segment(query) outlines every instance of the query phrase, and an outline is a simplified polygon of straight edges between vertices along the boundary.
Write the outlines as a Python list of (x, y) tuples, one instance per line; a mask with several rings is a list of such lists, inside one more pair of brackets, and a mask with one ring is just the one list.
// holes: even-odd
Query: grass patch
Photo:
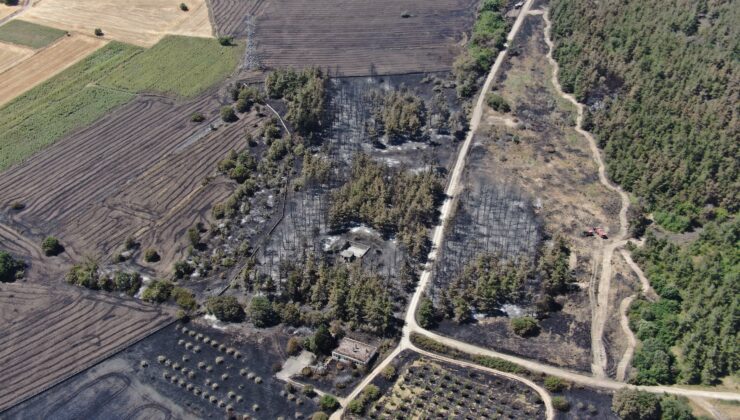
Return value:
[(140, 52), (141, 48), (116, 42), (111, 42), (72, 67), (16, 98), (0, 109), (0, 171), (18, 163), (72, 131), (93, 122), (113, 108), (129, 101), (134, 95), (91, 86), (90, 84), (100, 79)]
[(101, 85), (133, 92), (155, 92), (178, 95), (184, 97), (193, 97), (225, 78), (235, 69), (244, 49), (240, 46), (221, 46), (217, 39), (176, 36), (167, 36), (151, 48), (127, 61), (124, 65), (118, 68), (102, 81)]
[(48, 45), (57, 39), (65, 35), (65, 31), (28, 22), (20, 20), (13, 20), (0, 27), (0, 41), (26, 46), (36, 49), (41, 48)]

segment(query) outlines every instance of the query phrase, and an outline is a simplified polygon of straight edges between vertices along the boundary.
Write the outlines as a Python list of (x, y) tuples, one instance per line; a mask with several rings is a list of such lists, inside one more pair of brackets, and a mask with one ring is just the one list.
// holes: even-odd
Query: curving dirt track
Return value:
[(72, 35), (64, 37), (12, 66), (0, 73), (0, 78), (3, 82), (0, 86), (0, 106), (76, 63), (107, 43), (107, 41), (82, 35)]
[[(422, 1), (400, 0), (289, 0), (274, 1), (254, 0), (245, 1), (227, 0), (211, 0), (212, 12), (218, 33), (246, 37), (250, 32), (247, 18), (252, 17), (254, 41), (256, 45), (255, 54), (260, 64), (267, 68), (317, 66), (337, 75), (354, 76), (377, 74), (398, 74), (443, 71), (450, 70), (455, 57), (461, 48), (460, 43), (473, 23), (478, 0), (428, 0)], [(401, 16), (406, 12), (411, 15), (407, 19)]]
[(159, 308), (105, 294), (94, 294), (70, 288), (53, 288), (32, 284), (1, 284), (0, 289), (0, 369), (3, 373), (3, 386), (0, 390), (0, 412), (19, 402), (52, 386), (170, 323), (173, 318)]
[[(21, 212), (6, 210), (3, 220), (7, 226), (36, 242), (46, 235), (56, 235), (72, 255), (99, 254), (106, 257), (120, 246), (128, 235), (133, 235), (146, 247), (157, 247), (163, 259), (156, 267), (169, 270), (169, 264), (184, 247), (185, 231), (199, 221), (204, 221), (212, 204), (224, 200), (234, 188), (234, 184), (223, 181), (204, 184), (204, 178), (215, 173), (216, 164), (231, 149), (244, 146), (244, 130), (256, 123), (259, 118), (253, 113), (236, 122), (211, 132), (208, 122), (197, 124), (189, 122), (189, 116), (197, 110), (215, 121), (220, 102), (216, 96), (210, 96), (180, 105), (159, 97), (140, 97), (89, 127), (57, 142), (20, 165), (0, 174), (0, 203), (22, 202), (27, 207)], [(29, 280), (38, 281), (42, 277), (35, 267), (46, 263), (32, 259)]]

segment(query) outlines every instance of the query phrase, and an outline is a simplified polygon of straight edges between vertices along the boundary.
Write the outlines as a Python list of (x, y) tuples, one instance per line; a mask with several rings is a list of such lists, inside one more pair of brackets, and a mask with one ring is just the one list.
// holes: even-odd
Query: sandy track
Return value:
[(109, 0), (43, 0), (32, 7), (24, 16), (25, 20), (52, 27), (92, 35), (95, 28), (101, 28), (107, 38), (147, 47), (152, 46), (166, 34), (177, 34), (206, 37), (212, 37), (212, 32), (205, 0), (190, 0), (186, 2), (190, 10), (186, 13), (179, 9), (180, 0), (132, 0), (124, 2)]
[(48, 288), (40, 285), (18, 284), (3, 284), (0, 288), (0, 320), (13, 319), (0, 324), (0, 369), (3, 373), (3, 386), (0, 390), (0, 411), (53, 386), (69, 376), (86, 368), (119, 350), (170, 323), (172, 318), (159, 308), (105, 294), (94, 295), (70, 288)]
[(81, 35), (73, 35), (68, 37), (64, 37), (1, 73), (0, 78), (3, 82), (0, 85), (0, 106), (76, 63), (94, 51), (106, 44), (107, 41)]
[(592, 351), (593, 358), (592, 371), (596, 376), (606, 377), (607, 355), (603, 340), (604, 327), (609, 316), (609, 296), (612, 273), (612, 262), (614, 251), (626, 244), (628, 224), (627, 213), (630, 204), (628, 195), (618, 186), (611, 183), (606, 176), (606, 169), (595, 139), (590, 133), (582, 128), (584, 113), (584, 105), (578, 102), (573, 95), (567, 94), (563, 91), (558, 79), (559, 66), (552, 54), (555, 47), (550, 35), (552, 26), (549, 17), (549, 11), (546, 11), (542, 16), (546, 23), (545, 34), (545, 41), (549, 48), (547, 55), (549, 61), (553, 69), (552, 82), (560, 96), (572, 103), (577, 108), (576, 131), (587, 139), (594, 159), (598, 167), (598, 174), (600, 182), (607, 188), (619, 194), (621, 201), (619, 216), (620, 228), (617, 234), (610, 233), (610, 237), (603, 248), (601, 259), (601, 271), (598, 286), (595, 291), (592, 286), (591, 291), (593, 312), (591, 327)]

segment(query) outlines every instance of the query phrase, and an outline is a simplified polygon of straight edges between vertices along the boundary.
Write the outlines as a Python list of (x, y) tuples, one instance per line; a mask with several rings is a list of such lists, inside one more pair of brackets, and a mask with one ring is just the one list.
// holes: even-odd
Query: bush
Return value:
[(223, 106), (220, 111), (220, 115), (223, 121), (226, 122), (230, 123), (236, 121), (237, 117), (233, 107), (229, 106)]
[(392, 381), (396, 376), (396, 372), (397, 374), (395, 367), (391, 365), (386, 366), (381, 373), (381, 374), (385, 380)]
[(528, 316), (511, 319), (511, 326), (515, 334), (524, 337), (535, 335), (539, 331), (539, 327), (536, 320), (533, 318)]
[(435, 309), (434, 309), (432, 300), (427, 297), (425, 297), (420, 301), (417, 317), (419, 325), (423, 328), (426, 329), (434, 327), (436, 324)]
[(323, 412), (316, 412), (311, 416), (311, 420), (328, 420), (329, 418), (328, 414), (327, 414)]
[(43, 251), (46, 256), (55, 256), (63, 252), (64, 248), (60, 243), (58, 239), (52, 236), (47, 236), (42, 242), (41, 246)]
[(145, 250), (144, 257), (144, 261), (152, 263), (160, 260), (160, 256), (156, 250), (157, 249), (151, 248), (149, 248)]
[(190, 290), (180, 287), (175, 287), (172, 292), (172, 297), (175, 301), (183, 310), (188, 311), (192, 311), (196, 309), (197, 303), (194, 294)]
[(300, 342), (297, 338), (293, 337), (291, 337), (288, 341), (286, 345), (286, 353), (291, 356), (297, 355), (301, 350), (301, 346)]
[(511, 108), (508, 102), (501, 96), (493, 93), (489, 93), (486, 97), (486, 101), (489, 106), (494, 110), (503, 113), (507, 113), (511, 111)]
[(189, 10), (188, 6), (184, 3), (180, 3), (179, 7), (181, 11), (183, 11), (187, 12)]
[(634, 389), (622, 388), (615, 395), (612, 402), (612, 410), (623, 420), (656, 420), (660, 418), (660, 411), (659, 398), (651, 393)]
[(219, 44), (223, 46), (229, 46), (233, 45), (233, 37), (231, 36), (219, 36), (218, 39)]
[(94, 31), (95, 36), (96, 36), (100, 37), (104, 35), (104, 33), (101, 28), (95, 28)]
[(174, 287), (174, 286), (171, 282), (164, 280), (155, 280), (145, 289), (142, 295), (142, 299), (146, 301), (153, 302), (161, 303), (167, 300), (170, 296)]
[(325, 324), (323, 324), (318, 327), (316, 331), (309, 341), (310, 347), (310, 351), (318, 355), (329, 355), (336, 345), (335, 340), (331, 333), (329, 331)]
[(319, 403), (323, 411), (333, 412), (339, 407), (339, 403), (336, 398), (330, 395), (323, 395), (320, 400)]
[(248, 312), (251, 322), (258, 328), (262, 328), (269, 327), (276, 324), (278, 320), (274, 311), (271, 302), (266, 297), (260, 296), (256, 296), (251, 300)]
[(206, 305), (207, 311), (218, 319), (225, 322), (239, 322), (243, 321), (245, 317), (245, 313), (241, 305), (234, 296), (219, 296), (209, 298)]
[(192, 122), (197, 122), (195, 123), (202, 122), (205, 120), (205, 116), (201, 113), (199, 112), (195, 112), (191, 115), (190, 120)]
[(124, 292), (130, 296), (135, 295), (140, 288), (142, 283), (142, 279), (137, 273), (133, 272), (129, 273), (121, 271), (117, 271), (114, 275), (113, 280), (114, 289), (118, 291)]
[(559, 392), (566, 388), (566, 383), (561, 379), (557, 377), (553, 376), (547, 376), (544, 381), (544, 386), (548, 391), (553, 392)]
[(0, 251), (0, 282), (12, 282), (16, 280), (22, 276), (25, 265), (22, 261), (15, 260), (11, 255), (4, 251)]
[(570, 407), (570, 405), (569, 401), (565, 398), (561, 396), (556, 396), (552, 398), (552, 403), (554, 407), (556, 410), (565, 412), (569, 411)]
[(351, 413), (359, 416), (360, 415), (364, 412), (364, 402), (359, 398), (355, 398), (357, 399), (351, 400), (347, 406), (347, 410)]

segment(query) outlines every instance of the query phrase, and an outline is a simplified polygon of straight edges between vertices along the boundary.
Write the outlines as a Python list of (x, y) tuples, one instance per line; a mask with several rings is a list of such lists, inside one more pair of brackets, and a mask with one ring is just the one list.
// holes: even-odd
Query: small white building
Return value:
[(340, 256), (347, 262), (351, 262), (357, 259), (362, 259), (366, 255), (370, 248), (370, 247), (363, 245), (355, 243), (350, 243), (350, 246), (342, 251), (341, 250)]

